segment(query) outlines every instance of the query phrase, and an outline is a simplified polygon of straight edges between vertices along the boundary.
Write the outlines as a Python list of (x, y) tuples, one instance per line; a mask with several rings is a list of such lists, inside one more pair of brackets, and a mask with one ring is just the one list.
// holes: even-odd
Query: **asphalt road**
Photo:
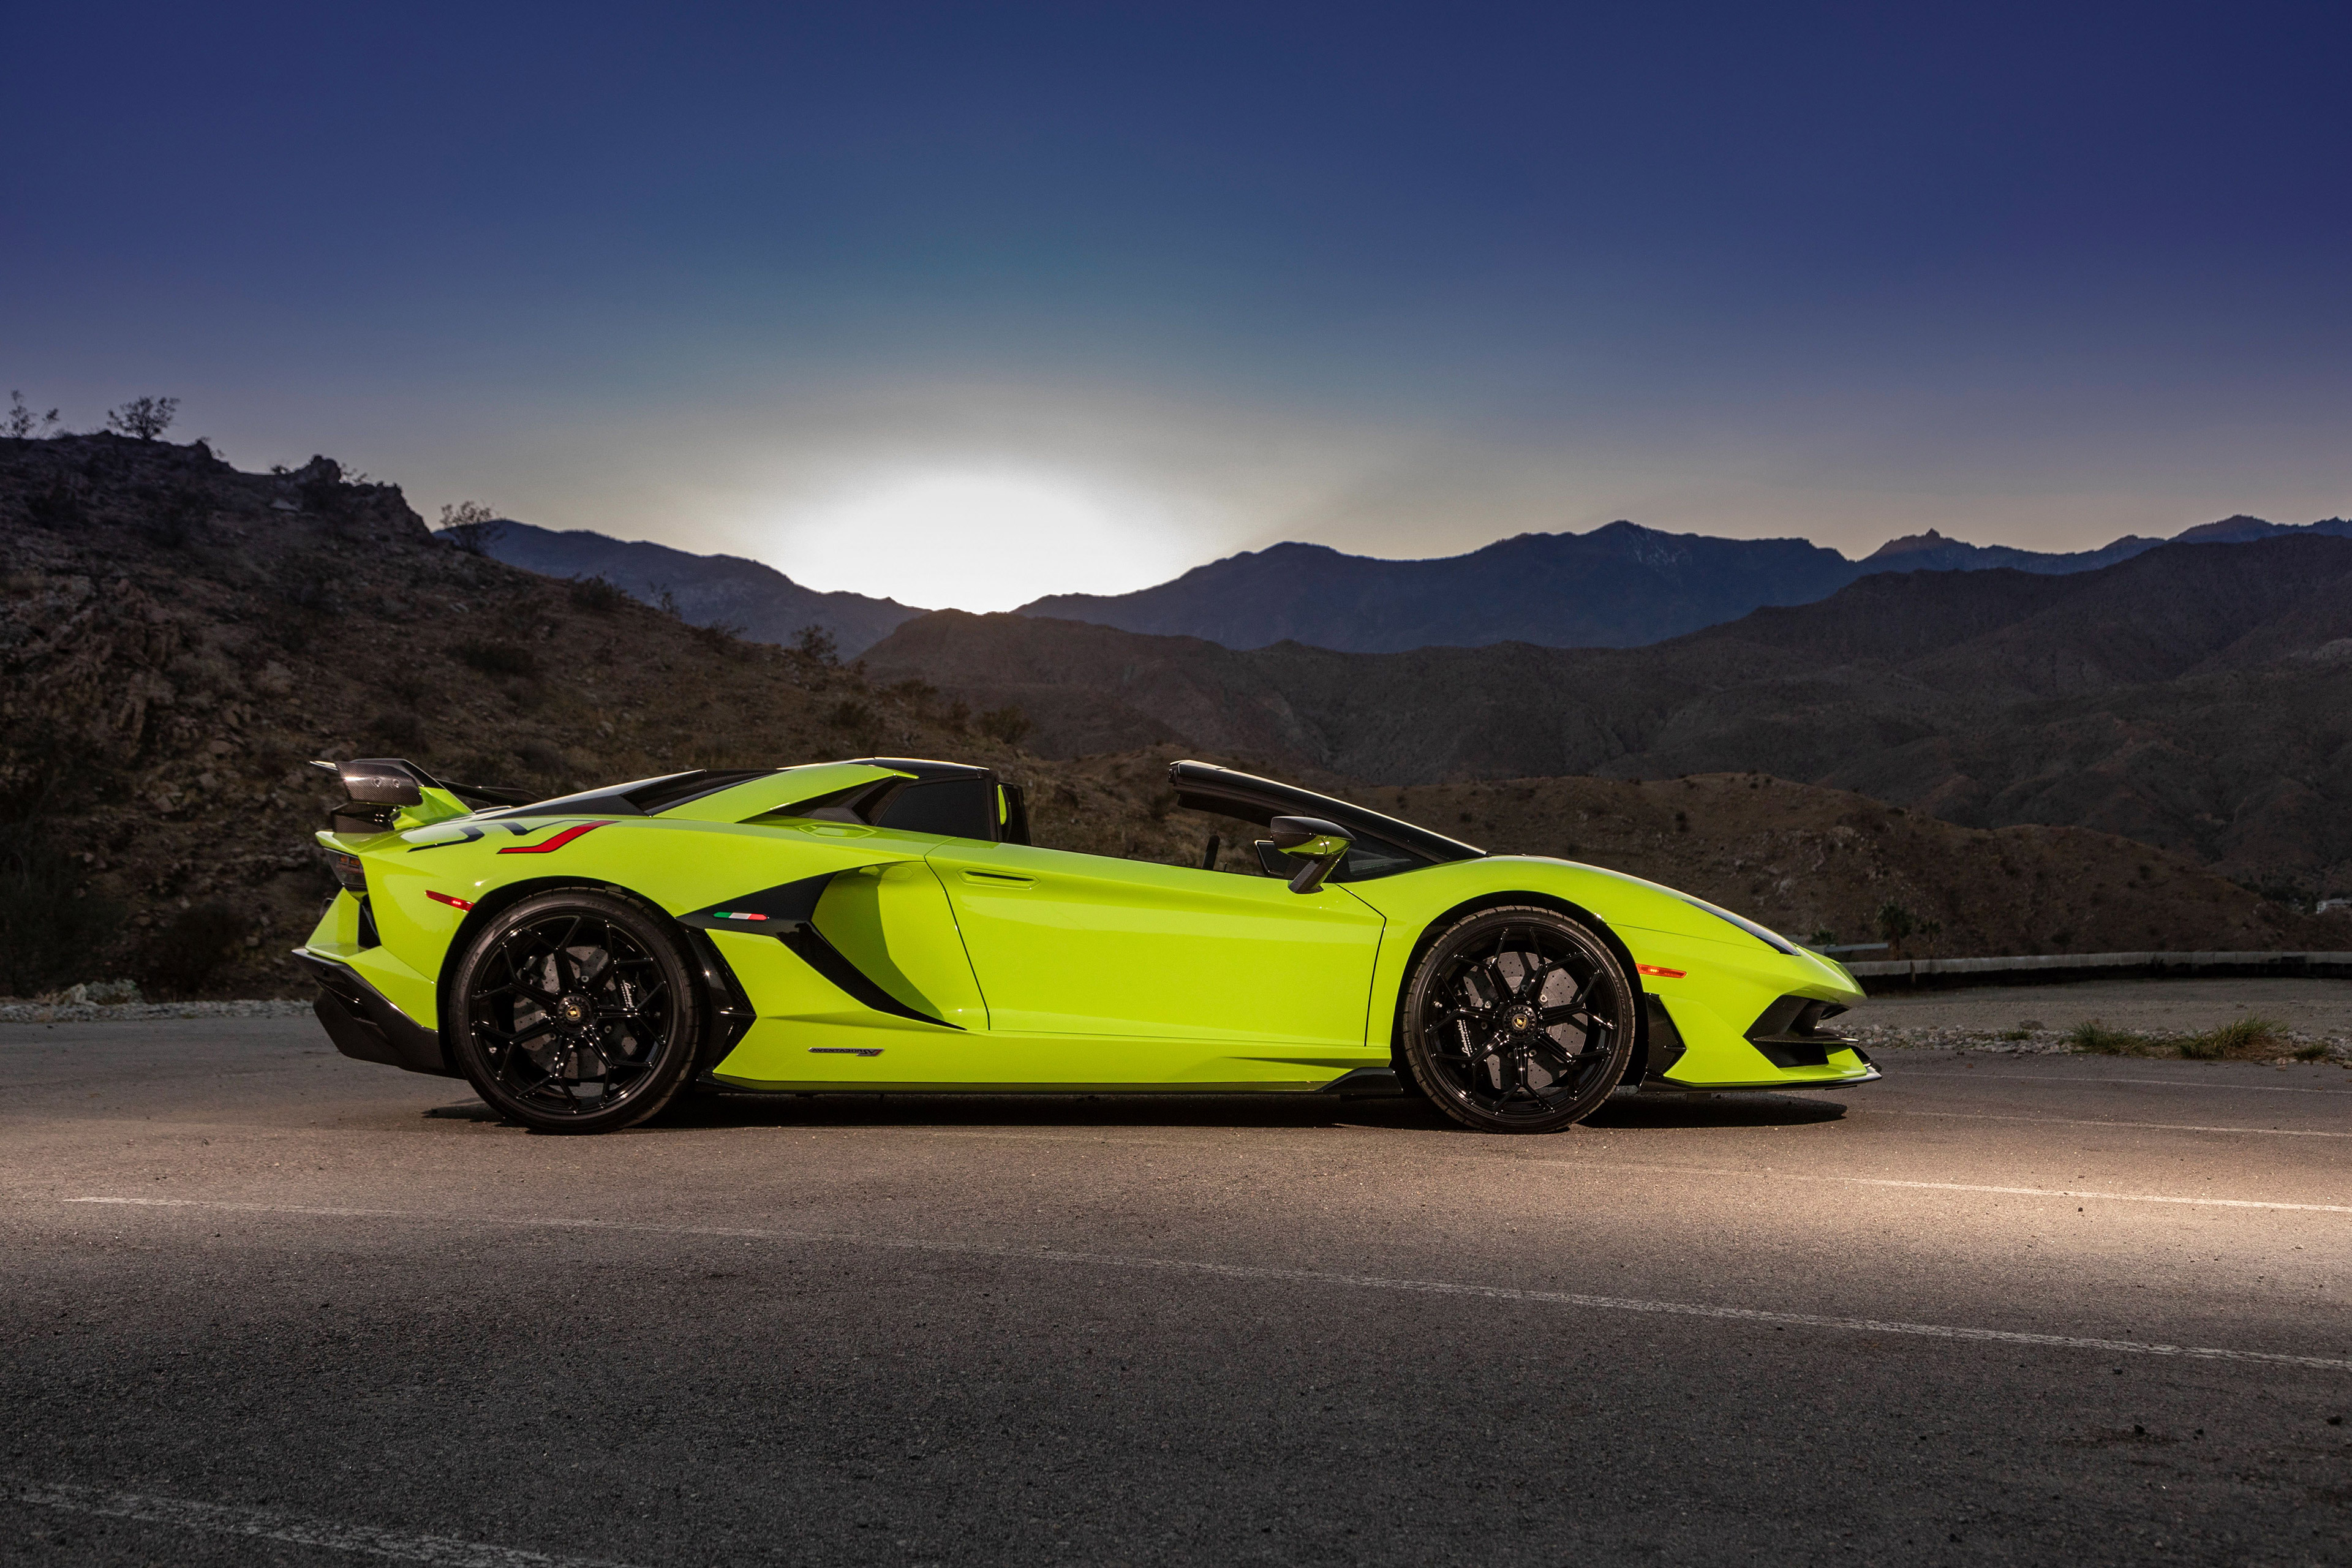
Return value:
[(1545, 1140), (1479, 1137), (1398, 1101), (717, 1100), (648, 1131), (593, 1140), (533, 1136), (477, 1115), (461, 1086), (345, 1061), (303, 1020), (0, 1027), (9, 1094), (0, 1104), (0, 1559), (40, 1563), (861, 1563), (2346, 1562), (2352, 1543), (2352, 1073), (2231, 1063), (1892, 1055), (1885, 1081), (1839, 1095), (1621, 1100), (1594, 1125)]

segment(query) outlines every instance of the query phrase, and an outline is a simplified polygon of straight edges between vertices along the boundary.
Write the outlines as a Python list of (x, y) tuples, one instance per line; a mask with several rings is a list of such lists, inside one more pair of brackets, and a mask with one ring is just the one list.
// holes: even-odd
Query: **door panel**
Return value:
[(1340, 887), (1299, 896), (1273, 879), (1004, 844), (954, 843), (940, 845), (929, 858), (947, 891), (994, 1029), (1044, 1033), (1363, 1047), (1371, 971), (1383, 924), (1381, 916)]

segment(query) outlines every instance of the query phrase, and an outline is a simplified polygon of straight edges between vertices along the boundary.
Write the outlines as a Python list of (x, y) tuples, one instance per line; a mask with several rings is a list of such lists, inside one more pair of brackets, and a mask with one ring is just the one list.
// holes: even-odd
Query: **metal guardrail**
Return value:
[(2044, 984), (2098, 978), (2274, 977), (2352, 978), (2352, 952), (2151, 952), (1870, 961), (1846, 965), (1866, 992), (1990, 984)]

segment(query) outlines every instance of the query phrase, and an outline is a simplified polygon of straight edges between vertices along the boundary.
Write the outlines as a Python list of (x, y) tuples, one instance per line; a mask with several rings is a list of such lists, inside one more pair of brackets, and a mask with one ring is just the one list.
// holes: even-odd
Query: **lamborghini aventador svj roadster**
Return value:
[(653, 1117), (691, 1083), (736, 1090), (1419, 1092), (1472, 1129), (1553, 1131), (1589, 1115), (1617, 1089), (1842, 1088), (1878, 1076), (1855, 1044), (1821, 1026), (1860, 995), (1847, 971), (1735, 914), (1645, 880), (1556, 858), (1496, 855), (1349, 803), (1199, 762), (1171, 766), (1179, 805), (1246, 826), (1256, 857), (1244, 870), (1150, 863), (1032, 846), (1021, 791), (982, 768), (922, 760), (872, 758), (761, 771), (692, 771), (530, 804), (504, 805), (397, 759), (332, 763), (348, 795), (320, 837), (342, 889), (297, 956), (319, 979), (318, 1016), (346, 1056), (465, 1079), (506, 1117), (547, 1131), (605, 1131)]

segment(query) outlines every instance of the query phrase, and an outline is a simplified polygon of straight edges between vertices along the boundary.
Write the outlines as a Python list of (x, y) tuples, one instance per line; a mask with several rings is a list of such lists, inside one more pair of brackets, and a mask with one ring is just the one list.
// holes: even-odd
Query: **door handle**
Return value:
[(1010, 873), (966, 868), (960, 873), (965, 881), (975, 885), (1010, 890), (1028, 888), (1034, 885), (1034, 878)]

